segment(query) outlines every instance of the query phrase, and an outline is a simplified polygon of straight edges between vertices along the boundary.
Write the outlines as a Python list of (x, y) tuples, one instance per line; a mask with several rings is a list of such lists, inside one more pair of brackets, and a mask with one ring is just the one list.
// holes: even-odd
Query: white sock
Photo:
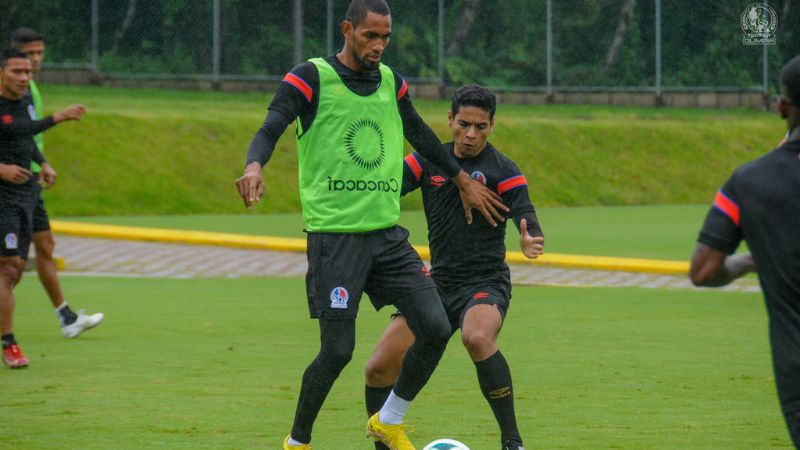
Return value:
[(288, 440), (289, 445), (296, 446), (306, 445), (308, 443), (302, 443), (298, 441), (297, 441), (290, 436)]
[(389, 424), (394, 425), (403, 423), (403, 418), (411, 402), (398, 397), (393, 389), (388, 398), (382, 407), (379, 413), (379, 421), (384, 424)]

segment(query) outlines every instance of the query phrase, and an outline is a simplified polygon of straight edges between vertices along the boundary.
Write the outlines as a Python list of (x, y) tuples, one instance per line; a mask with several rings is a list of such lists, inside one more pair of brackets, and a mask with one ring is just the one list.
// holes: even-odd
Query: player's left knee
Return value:
[(494, 336), (492, 333), (484, 332), (482, 329), (475, 332), (462, 332), (462, 342), (464, 346), (470, 354), (483, 354), (495, 348), (496, 346), (496, 341)]

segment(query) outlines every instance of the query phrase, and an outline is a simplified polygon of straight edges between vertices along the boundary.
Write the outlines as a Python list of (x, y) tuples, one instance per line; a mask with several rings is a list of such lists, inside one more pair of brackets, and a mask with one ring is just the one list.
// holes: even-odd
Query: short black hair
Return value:
[(8, 48), (2, 51), (2, 58), (0, 61), (0, 67), (5, 67), (7, 63), (10, 59), (18, 58), (29, 59), (27, 55), (18, 49), (14, 48)]
[(493, 119), (496, 109), (496, 97), (494, 93), (488, 89), (479, 85), (474, 84), (463, 86), (457, 89), (452, 99), (451, 110), (454, 117), (462, 106), (470, 106), (478, 108), (488, 112), (491, 120)]
[(366, 17), (369, 12), (375, 13), (384, 16), (392, 14), (386, 0), (352, 0), (347, 10), (345, 20), (351, 23), (356, 28)]
[(793, 106), (800, 108), (800, 55), (797, 55), (784, 66), (781, 71), (780, 80), (781, 85), (785, 90), (786, 97)]
[(30, 42), (43, 41), (43, 37), (38, 32), (31, 28), (26, 27), (22, 27), (17, 29), (12, 33), (11, 38), (11, 45), (15, 47), (30, 43)]

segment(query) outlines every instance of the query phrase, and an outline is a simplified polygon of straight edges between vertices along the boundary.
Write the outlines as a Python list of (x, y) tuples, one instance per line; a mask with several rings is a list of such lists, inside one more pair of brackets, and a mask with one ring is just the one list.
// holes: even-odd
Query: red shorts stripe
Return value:
[(502, 194), (512, 189), (522, 186), (527, 186), (526, 178), (522, 175), (518, 175), (510, 178), (503, 181), (498, 184), (498, 194)]
[(312, 102), (313, 91), (309, 84), (301, 78), (291, 73), (289, 73), (284, 77), (283, 81), (288, 83), (296, 88), (304, 95), (308, 102)]
[(406, 94), (408, 89), (408, 85), (406, 81), (404, 79), (402, 85), (397, 94), (397, 100), (399, 100), (403, 98)]
[(405, 162), (413, 172), (416, 179), (418, 181), (420, 180), (422, 173), (422, 167), (412, 153), (405, 157)]
[(740, 213), (739, 206), (732, 200), (728, 197), (720, 190), (716, 195), (713, 205), (715, 207), (731, 219), (736, 226), (739, 226), (740, 222)]

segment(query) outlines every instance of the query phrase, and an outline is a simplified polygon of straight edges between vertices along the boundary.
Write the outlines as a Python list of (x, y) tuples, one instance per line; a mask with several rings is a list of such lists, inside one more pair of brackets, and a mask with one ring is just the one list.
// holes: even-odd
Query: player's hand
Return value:
[(245, 207), (249, 209), (253, 207), (253, 203), (261, 201), (265, 188), (262, 172), (262, 167), (257, 161), (249, 164), (246, 168), (243, 176), (237, 179), (235, 183), (238, 191), (244, 202)]
[(523, 218), (520, 222), (520, 229), (521, 233), (520, 238), (520, 248), (525, 256), (530, 259), (534, 259), (543, 254), (544, 244), (544, 237), (538, 236), (534, 237), (529, 234), (527, 228), (527, 220)]
[(32, 173), (30, 170), (14, 164), (0, 164), (0, 179), (13, 184), (23, 184), (31, 177)]
[(80, 120), (86, 111), (85, 106), (78, 104), (70, 105), (70, 106), (64, 110), (56, 113), (53, 116), (54, 121), (57, 123), (68, 120)]
[(42, 180), (44, 184), (44, 188), (47, 189), (51, 188), (55, 184), (57, 177), (57, 173), (49, 163), (45, 162), (41, 166), (41, 174)]
[(489, 189), (481, 183), (473, 179), (462, 170), (454, 180), (459, 189), (467, 223), (471, 224), (473, 220), (472, 213), (473, 208), (479, 211), (493, 227), (497, 227), (497, 221), (504, 222), (505, 218), (499, 210), (508, 212), (509, 208), (504, 205), (500, 196), (495, 192)]

